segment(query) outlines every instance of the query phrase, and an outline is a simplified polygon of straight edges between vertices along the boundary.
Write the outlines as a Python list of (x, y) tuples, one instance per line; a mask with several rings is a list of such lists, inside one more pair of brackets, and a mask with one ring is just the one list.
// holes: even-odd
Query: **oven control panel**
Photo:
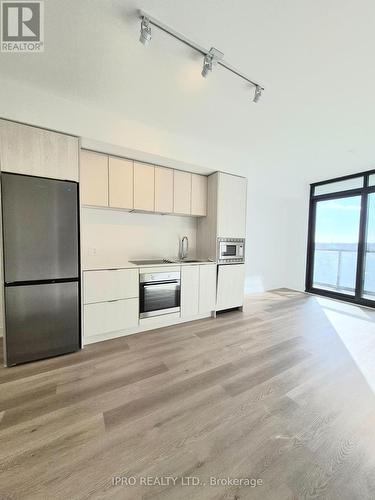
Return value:
[(180, 280), (180, 272), (156, 272), (154, 273), (148, 273), (140, 274), (140, 283), (151, 282), (160, 282), (171, 281)]

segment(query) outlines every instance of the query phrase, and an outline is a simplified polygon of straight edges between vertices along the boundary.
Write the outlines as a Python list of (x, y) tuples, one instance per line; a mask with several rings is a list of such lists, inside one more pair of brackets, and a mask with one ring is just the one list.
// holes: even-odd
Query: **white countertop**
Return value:
[(93, 264), (83, 266), (83, 271), (111, 270), (118, 269), (137, 269), (141, 268), (162, 267), (169, 267), (199, 265), (211, 265), (217, 263), (212, 261), (206, 260), (195, 262), (174, 262), (158, 264), (137, 265), (127, 261), (120, 263), (108, 263), (104, 265), (100, 264)]

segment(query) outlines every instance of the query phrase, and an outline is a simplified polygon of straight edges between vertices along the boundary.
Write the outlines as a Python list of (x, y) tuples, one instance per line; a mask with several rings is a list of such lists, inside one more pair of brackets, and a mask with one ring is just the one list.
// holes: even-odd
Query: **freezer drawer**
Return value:
[(5, 288), (6, 324), (6, 358), (8, 366), (76, 351), (80, 348), (79, 288), (78, 282), (70, 282), (66, 283), (44, 284), (22, 286), (9, 286)]
[(219, 265), (218, 270), (217, 300), (216, 309), (218, 311), (243, 306), (244, 298), (244, 290), (245, 268), (245, 264), (236, 264), (232, 265), (226, 264), (228, 265)]
[(5, 282), (9, 283), (74, 278), (79, 276), (78, 213), (78, 187), (76, 183), (7, 173), (2, 173), (1, 178), (3, 217), (4, 249), (4, 266)]

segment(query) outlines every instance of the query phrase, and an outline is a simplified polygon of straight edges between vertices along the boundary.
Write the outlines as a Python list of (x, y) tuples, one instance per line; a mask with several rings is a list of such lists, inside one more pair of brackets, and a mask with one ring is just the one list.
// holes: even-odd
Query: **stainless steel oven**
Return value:
[(245, 247), (245, 239), (235, 238), (217, 238), (217, 260), (218, 264), (223, 264), (244, 263)]
[(180, 312), (180, 272), (157, 272), (151, 273), (140, 274), (140, 318), (144, 318)]

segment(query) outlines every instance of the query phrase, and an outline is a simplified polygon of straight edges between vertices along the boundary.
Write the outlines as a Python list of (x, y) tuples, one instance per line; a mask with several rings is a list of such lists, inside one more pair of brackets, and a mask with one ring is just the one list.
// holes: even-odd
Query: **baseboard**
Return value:
[(140, 325), (132, 329), (113, 332), (109, 332), (88, 337), (83, 339), (83, 346), (116, 338), (128, 336), (143, 332), (157, 329), (165, 327), (212, 317), (212, 312), (204, 313), (197, 316), (189, 317), (185, 318), (177, 317), (173, 314), (169, 318), (168, 315), (141, 320)]

